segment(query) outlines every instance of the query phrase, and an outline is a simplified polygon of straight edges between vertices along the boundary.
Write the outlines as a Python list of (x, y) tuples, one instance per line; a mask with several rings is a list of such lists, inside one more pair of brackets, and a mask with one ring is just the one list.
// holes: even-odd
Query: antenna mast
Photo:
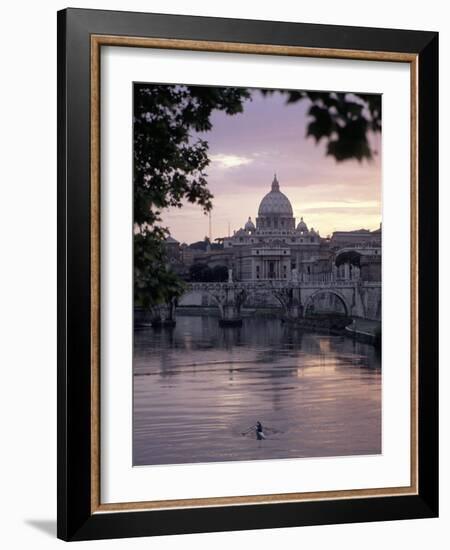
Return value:
[(211, 244), (212, 242), (212, 220), (211, 211), (209, 211), (209, 238)]

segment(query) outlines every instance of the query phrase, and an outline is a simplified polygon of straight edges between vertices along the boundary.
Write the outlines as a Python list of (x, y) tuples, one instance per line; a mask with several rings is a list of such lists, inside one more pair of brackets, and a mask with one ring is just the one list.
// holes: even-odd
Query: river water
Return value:
[[(219, 328), (217, 318), (206, 316), (178, 317), (176, 328), (157, 331), (150, 328), (136, 330), (134, 336), (134, 378), (133, 465), (169, 464), (244, 460), (376, 454), (381, 453), (381, 375), (380, 356), (373, 347), (343, 337), (304, 332), (273, 318), (245, 318), (241, 328)], [(254, 431), (241, 435), (259, 420), (263, 425), (266, 439), (258, 442)]]

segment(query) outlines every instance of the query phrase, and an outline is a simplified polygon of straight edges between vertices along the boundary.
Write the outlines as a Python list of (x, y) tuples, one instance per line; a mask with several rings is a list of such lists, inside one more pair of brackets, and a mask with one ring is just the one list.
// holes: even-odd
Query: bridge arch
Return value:
[[(232, 283), (191, 283), (181, 298), (180, 298), (179, 306), (210, 306), (217, 307), (219, 312), (219, 322), (226, 326), (234, 326), (242, 324), (241, 313), (241, 309), (248, 297), (248, 289), (238, 284)], [(189, 303), (189, 296), (195, 296), (200, 299), (200, 303)]]
[(215, 300), (213, 294), (206, 289), (200, 288), (186, 288), (183, 294), (179, 297), (177, 305), (180, 307), (208, 307), (217, 306), (217, 300)]
[(303, 312), (303, 316), (306, 317), (308, 310), (313, 303), (314, 299), (321, 295), (330, 294), (336, 297), (343, 306), (346, 317), (350, 317), (351, 309), (347, 302), (345, 298), (341, 293), (336, 290), (332, 289), (325, 288), (323, 289), (319, 289), (315, 291), (305, 300), (304, 305)]
[[(358, 313), (361, 309), (358, 305), (358, 301), (355, 295), (355, 283), (349, 283), (350, 286), (338, 285), (331, 287), (322, 285), (318, 286), (310, 285), (266, 285), (237, 282), (229, 283), (208, 283), (191, 283), (187, 285), (186, 292), (180, 299), (177, 305), (182, 306), (200, 305), (218, 307), (221, 319), (226, 321), (240, 319), (242, 306), (248, 304), (248, 300), (257, 296), (261, 291), (270, 295), (272, 300), (282, 308), (286, 317), (295, 319), (299, 317), (306, 317), (310, 314), (312, 305), (316, 305), (317, 311), (339, 312), (349, 318), (353, 314), (364, 316), (364, 312)], [(323, 307), (323, 302), (320, 298), (325, 295), (329, 295), (330, 299), (328, 304)], [(197, 294), (197, 303), (192, 303), (189, 298), (190, 294)], [(322, 305), (317, 304), (317, 300), (322, 301)]]
[(233, 290), (233, 301), (237, 298), (242, 307), (252, 300), (257, 300), (263, 295), (270, 296), (274, 299), (270, 305), (276, 305), (283, 306), (283, 302), (279, 295), (283, 289), (274, 288), (269, 286), (262, 288), (258, 285), (235, 283), (230, 284), (224, 283), (204, 283), (199, 282), (195, 283), (190, 283), (178, 301), (178, 306), (218, 306), (220, 310), (221, 303), (225, 300), (227, 291)]

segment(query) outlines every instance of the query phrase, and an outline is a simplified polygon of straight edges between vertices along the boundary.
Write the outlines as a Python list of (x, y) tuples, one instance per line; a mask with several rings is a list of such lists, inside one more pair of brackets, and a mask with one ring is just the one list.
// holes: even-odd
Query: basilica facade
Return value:
[(332, 268), (330, 260), (329, 243), (326, 239), (322, 239), (318, 231), (308, 227), (302, 217), (297, 225), (290, 200), (281, 192), (279, 182), (275, 174), (270, 191), (261, 199), (255, 224), (250, 216), (245, 225), (230, 236), (223, 238), (223, 253), (231, 259), (231, 264), (236, 279), (244, 281), (290, 280), (296, 278), (301, 281), (330, 273)]
[(366, 229), (356, 229), (352, 231), (336, 231), (330, 236), (322, 238), (318, 230), (308, 226), (303, 217), (296, 223), (290, 199), (280, 190), (280, 184), (275, 174), (268, 193), (261, 200), (254, 222), (250, 216), (240, 229), (234, 231), (232, 235), (216, 239), (213, 243), (206, 239), (190, 245), (185, 243), (181, 244), (170, 236), (166, 242), (167, 253), (171, 266), (186, 280), (190, 280), (190, 271), (194, 265), (205, 265), (212, 269), (220, 267), (232, 270), (233, 281), (270, 281), (325, 282), (342, 279), (361, 279), (367, 281), (381, 281), (381, 227), (373, 231)]

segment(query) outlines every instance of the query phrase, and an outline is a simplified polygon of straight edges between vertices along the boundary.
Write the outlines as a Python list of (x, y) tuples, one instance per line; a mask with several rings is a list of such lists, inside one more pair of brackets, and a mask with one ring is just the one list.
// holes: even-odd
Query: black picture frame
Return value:
[[(430, 32), (184, 16), (77, 9), (66, 9), (58, 13), (58, 451), (58, 537), (65, 540), (79, 540), (236, 530), (436, 517), (438, 513), (438, 107), (438, 33)], [(418, 198), (418, 381), (418, 490), (416, 495), (383, 496), (376, 498), (353, 498), (292, 502), (93, 513), (91, 500), (93, 479), (91, 437), (91, 364), (92, 354), (91, 323), (91, 137), (91, 35), (128, 36), (318, 48), (347, 51), (398, 52), (417, 56)]]

